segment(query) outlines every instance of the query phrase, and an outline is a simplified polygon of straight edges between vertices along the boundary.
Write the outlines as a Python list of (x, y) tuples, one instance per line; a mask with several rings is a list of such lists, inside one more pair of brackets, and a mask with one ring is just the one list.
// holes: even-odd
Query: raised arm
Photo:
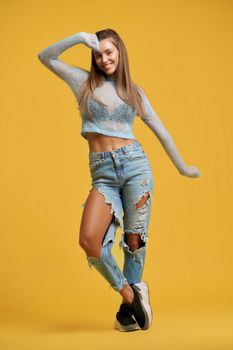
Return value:
[(82, 84), (85, 82), (89, 75), (88, 71), (82, 68), (72, 66), (58, 59), (58, 57), (62, 52), (76, 44), (82, 43), (94, 50), (99, 50), (99, 42), (97, 37), (95, 34), (91, 34), (84, 32), (79, 32), (61, 40), (55, 43), (44, 49), (38, 53), (38, 57), (42, 64), (43, 64), (55, 74), (67, 83), (70, 86), (76, 97)]
[(198, 169), (194, 166), (187, 166), (179, 153), (173, 140), (171, 136), (160, 119), (157, 114), (152, 107), (143, 89), (141, 87), (139, 89), (142, 99), (143, 116), (139, 116), (143, 122), (147, 125), (158, 138), (163, 147), (176, 167), (181, 175), (185, 175), (189, 177), (198, 177), (201, 175)]

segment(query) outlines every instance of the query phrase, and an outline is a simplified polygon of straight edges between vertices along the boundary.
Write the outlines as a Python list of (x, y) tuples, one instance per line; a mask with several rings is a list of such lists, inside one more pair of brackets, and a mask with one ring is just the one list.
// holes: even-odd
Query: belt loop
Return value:
[(127, 155), (128, 153), (127, 148), (125, 146), (123, 149), (122, 147), (123, 154)]

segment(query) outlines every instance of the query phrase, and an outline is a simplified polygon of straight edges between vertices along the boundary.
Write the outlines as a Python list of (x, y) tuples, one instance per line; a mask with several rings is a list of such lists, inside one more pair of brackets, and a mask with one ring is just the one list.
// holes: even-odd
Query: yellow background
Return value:
[[(232, 323), (233, 319), (232, 286), (232, 141), (232, 19), (233, 1), (227, 1), (92, 1), (19, 1), (13, 0), (1, 5), (1, 116), (0, 141), (1, 161), (0, 184), (1, 188), (0, 313), (1, 323), (0, 350), (17, 349), (130, 349), (233, 349)], [(153, 133), (137, 117), (133, 130), (149, 157), (154, 177), (155, 186), (149, 230), (149, 242), (143, 279), (149, 284), (154, 321), (149, 330), (124, 334), (113, 329), (113, 322), (122, 297), (109, 287), (107, 283), (98, 272), (89, 268), (84, 252), (78, 244), (78, 235), (83, 203), (88, 195), (91, 184), (88, 165), (88, 143), (80, 134), (81, 122), (74, 95), (66, 84), (40, 63), (36, 55), (44, 48), (68, 36), (81, 31), (92, 33), (108, 27), (116, 30), (124, 41), (128, 50), (131, 76), (133, 80), (144, 87), (151, 103), (171, 135), (181, 155), (187, 164), (197, 166), (203, 176), (193, 179), (181, 176)], [(89, 48), (79, 43), (59, 56), (62, 60), (89, 70), (91, 59)], [(119, 229), (113, 253), (122, 268), (123, 252), (117, 248), (121, 233)]]

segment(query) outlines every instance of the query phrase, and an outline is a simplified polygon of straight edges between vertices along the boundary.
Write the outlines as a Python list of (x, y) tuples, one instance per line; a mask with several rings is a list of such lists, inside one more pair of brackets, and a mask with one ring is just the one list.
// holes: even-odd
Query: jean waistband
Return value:
[(93, 159), (94, 158), (99, 158), (97, 159), (105, 158), (109, 156), (114, 153), (115, 154), (119, 155), (122, 154), (126, 154), (128, 151), (133, 150), (138, 148), (142, 148), (142, 146), (139, 141), (135, 140), (131, 143), (116, 149), (111, 151), (95, 152), (89, 152), (89, 158)]

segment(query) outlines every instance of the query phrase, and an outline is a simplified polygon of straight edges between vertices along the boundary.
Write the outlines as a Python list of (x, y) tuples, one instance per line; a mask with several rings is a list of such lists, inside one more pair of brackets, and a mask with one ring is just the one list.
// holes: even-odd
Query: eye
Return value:
[(99, 55), (95, 55), (95, 58), (99, 58), (101, 56)]

